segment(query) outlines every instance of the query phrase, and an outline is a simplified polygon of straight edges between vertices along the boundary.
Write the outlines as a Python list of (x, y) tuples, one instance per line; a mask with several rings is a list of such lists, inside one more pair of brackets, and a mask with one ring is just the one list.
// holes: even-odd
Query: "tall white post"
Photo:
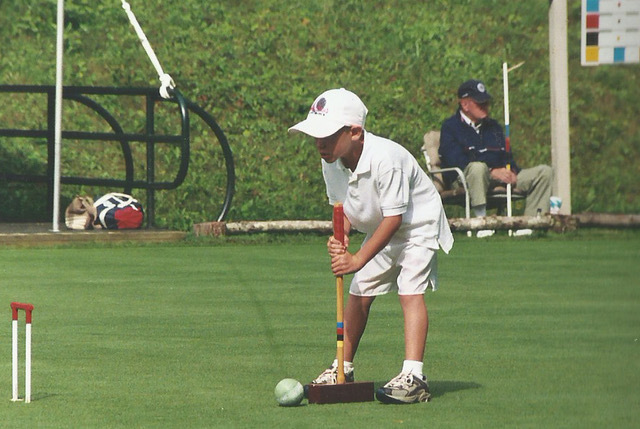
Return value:
[(63, 45), (64, 23), (64, 0), (58, 0), (57, 11), (57, 32), (56, 55), (56, 86), (55, 102), (54, 157), (53, 209), (52, 232), (59, 232), (60, 176), (61, 129), (62, 115), (63, 67)]
[(569, 102), (568, 79), (567, 28), (567, 0), (551, 0), (549, 10), (549, 36), (551, 123), (551, 148), (552, 166), (554, 174), (553, 194), (562, 198), (561, 214), (571, 214), (571, 183), (569, 129)]

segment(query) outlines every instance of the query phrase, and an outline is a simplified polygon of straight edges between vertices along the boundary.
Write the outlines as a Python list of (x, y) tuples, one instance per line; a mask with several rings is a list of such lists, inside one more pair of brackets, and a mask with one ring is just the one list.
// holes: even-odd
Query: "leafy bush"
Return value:
[[(183, 93), (217, 118), (233, 149), (237, 174), (236, 191), (229, 219), (238, 220), (329, 218), (318, 158), (312, 143), (302, 136), (288, 136), (286, 128), (304, 117), (313, 98), (327, 88), (344, 86), (359, 94), (370, 109), (367, 129), (400, 142), (418, 157), (423, 133), (435, 128), (456, 109), (456, 87), (470, 77), (483, 78), (494, 97), (493, 116), (502, 120), (502, 61), (527, 63), (510, 75), (511, 135), (514, 153), (520, 165), (550, 164), (548, 2), (506, 2), (494, 0), (433, 0), (420, 5), (407, 1), (339, 0), (288, 2), (280, 0), (203, 2), (194, 0), (143, 1), (129, 1), (166, 71), (171, 74)], [(569, 1), (569, 45), (572, 194), (573, 211), (639, 212), (640, 132), (637, 119), (640, 88), (638, 65), (587, 67), (580, 66), (580, 1)], [(118, 2), (98, 3), (85, 0), (68, 3), (66, 11), (65, 56), (65, 85), (158, 86), (157, 76)], [(53, 84), (55, 73), (55, 0), (0, 3), (0, 41), (4, 47), (0, 62), (0, 82), (4, 84)], [(178, 190), (157, 192), (156, 222), (161, 226), (188, 229), (192, 223), (215, 219), (223, 196), (219, 195), (220, 167), (205, 130), (196, 129), (188, 178)], [(20, 205), (23, 214), (0, 212), (0, 218), (24, 218), (24, 212), (45, 219), (50, 216), (43, 208), (42, 186), (36, 193), (24, 185), (1, 184), (0, 197)], [(7, 170), (17, 159), (37, 170), (43, 158), (31, 159), (32, 145), (3, 140), (0, 161)], [(3, 99), (0, 123), (15, 123), (31, 117), (32, 102), (9, 109)], [(112, 154), (104, 148), (79, 150), (76, 156), (99, 165)], [(64, 185), (62, 194), (67, 200), (79, 189)], [(141, 154), (136, 167), (144, 171), (145, 157)], [(161, 156), (170, 166), (171, 153)], [(104, 193), (105, 189), (85, 189), (89, 192)]]

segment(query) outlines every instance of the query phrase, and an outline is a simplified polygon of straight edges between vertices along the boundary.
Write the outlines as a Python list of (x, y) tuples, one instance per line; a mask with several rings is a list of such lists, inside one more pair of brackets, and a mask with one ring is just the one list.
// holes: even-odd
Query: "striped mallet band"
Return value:
[(344, 326), (343, 322), (338, 322), (337, 325), (336, 333), (337, 335), (337, 341), (339, 344), (343, 342), (344, 338)]

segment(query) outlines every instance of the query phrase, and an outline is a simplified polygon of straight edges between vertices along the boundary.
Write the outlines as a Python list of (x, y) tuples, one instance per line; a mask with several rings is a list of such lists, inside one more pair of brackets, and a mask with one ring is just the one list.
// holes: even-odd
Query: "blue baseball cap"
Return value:
[(458, 98), (465, 98), (469, 97), (478, 103), (484, 103), (490, 101), (492, 97), (488, 92), (483, 82), (479, 80), (472, 79), (465, 82), (459, 87), (458, 92)]

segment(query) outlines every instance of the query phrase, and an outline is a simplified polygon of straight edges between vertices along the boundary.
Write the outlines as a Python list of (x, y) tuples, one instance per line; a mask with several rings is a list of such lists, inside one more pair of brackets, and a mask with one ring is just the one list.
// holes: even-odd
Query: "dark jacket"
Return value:
[[(479, 134), (463, 120), (459, 109), (455, 114), (444, 121), (441, 129), (439, 153), (442, 167), (460, 167), (463, 171), (470, 162), (477, 161), (486, 163), (489, 168), (501, 168), (506, 166), (511, 157), (505, 150), (505, 137), (501, 125), (495, 120), (491, 118), (483, 119)], [(451, 183), (457, 177), (455, 172), (448, 172), (443, 175), (446, 182)], [(510, 167), (516, 174), (520, 169), (511, 158)]]

